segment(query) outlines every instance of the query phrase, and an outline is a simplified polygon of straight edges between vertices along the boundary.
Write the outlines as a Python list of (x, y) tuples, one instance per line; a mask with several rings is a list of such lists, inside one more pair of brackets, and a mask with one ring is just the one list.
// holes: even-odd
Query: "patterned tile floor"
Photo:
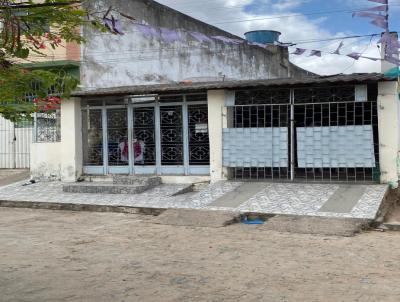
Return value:
[(339, 185), (329, 184), (319, 184), (265, 183), (265, 188), (237, 207), (213, 207), (212, 203), (225, 194), (239, 188), (244, 183), (223, 181), (209, 185), (202, 191), (173, 196), (187, 185), (162, 185), (140, 194), (128, 195), (64, 193), (60, 182), (40, 183), (22, 187), (23, 182), (16, 183), (5, 187), (0, 187), (0, 200), (15, 201), (67, 203), (109, 205), (155, 208), (184, 208), (233, 211), (238, 212), (252, 212), (274, 214), (305, 215), (320, 216), (365, 218), (374, 219), (387, 189), (386, 185), (365, 185), (365, 193), (349, 213), (343, 213), (319, 212), (319, 210), (329, 199), (339, 187)]

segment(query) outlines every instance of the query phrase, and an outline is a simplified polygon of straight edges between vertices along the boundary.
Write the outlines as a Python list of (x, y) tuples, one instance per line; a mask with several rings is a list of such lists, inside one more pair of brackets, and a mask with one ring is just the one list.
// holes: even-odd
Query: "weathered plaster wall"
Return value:
[(379, 129), (380, 157), (381, 183), (389, 183), (393, 186), (397, 186), (399, 178), (399, 164), (400, 156), (399, 158), (400, 144), (400, 103), (398, 97), (398, 83), (393, 81), (394, 82), (381, 82), (378, 86), (378, 107)]
[(61, 180), (61, 172), (62, 158), (60, 155), (62, 148), (62, 143), (60, 142), (58, 143), (32, 143), (31, 146), (30, 160), (31, 168), (31, 174), (34, 179), (45, 181), (57, 180)]
[(55, 143), (33, 143), (31, 146), (31, 174), (33, 178), (44, 181), (61, 180), (67, 182), (74, 182), (82, 173), (82, 159), (81, 112), (80, 99), (76, 98), (72, 98), (62, 102), (61, 109), (61, 142)]
[[(244, 45), (229, 45), (218, 41), (210, 43), (200, 43), (189, 36), (187, 42), (166, 43), (156, 38), (144, 38), (130, 20), (122, 18), (124, 36), (114, 35), (110, 33), (100, 33), (88, 27), (82, 29), (87, 42), (82, 47), (82, 85), (87, 89), (103, 88), (132, 85), (158, 83), (168, 83), (190, 79), (196, 81), (204, 81), (220, 79), (252, 79), (286, 77), (303, 74), (303, 71), (289, 62), (287, 49), (274, 46), (264, 49), (256, 46)], [(210, 36), (221, 35), (239, 38), (212, 26), (204, 23), (150, 0), (98, 0), (90, 2), (89, 6), (98, 11), (106, 10), (110, 6), (152, 26), (196, 31)]]

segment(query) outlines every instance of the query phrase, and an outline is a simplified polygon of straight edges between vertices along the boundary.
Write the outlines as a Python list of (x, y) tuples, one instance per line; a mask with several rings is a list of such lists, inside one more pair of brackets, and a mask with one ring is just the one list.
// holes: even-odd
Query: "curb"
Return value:
[(117, 206), (101, 205), (81, 204), (61, 203), (53, 202), (41, 202), (19, 201), (10, 201), (0, 200), (0, 207), (13, 208), (22, 208), (35, 209), (52, 210), (75, 211), (98, 212), (125, 213), (123, 214), (136, 214), (158, 216), (168, 209), (154, 208), (137, 207)]

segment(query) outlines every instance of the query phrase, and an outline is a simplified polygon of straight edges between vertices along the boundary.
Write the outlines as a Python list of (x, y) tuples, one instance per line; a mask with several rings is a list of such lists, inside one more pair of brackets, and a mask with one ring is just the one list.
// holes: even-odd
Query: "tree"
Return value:
[[(78, 80), (67, 74), (61, 74), (53, 71), (39, 70), (26, 70), (19, 66), (20, 59), (26, 59), (32, 54), (42, 55), (45, 48), (50, 47), (54, 49), (60, 46), (61, 41), (80, 43), (84, 42), (79, 29), (83, 25), (88, 23), (102, 31), (107, 30), (102, 21), (102, 17), (95, 12), (89, 12), (81, 7), (81, 1), (55, 0), (31, 1), (0, 0), (0, 115), (14, 122), (31, 117), (33, 112), (43, 109), (43, 103), (49, 105), (56, 101), (58, 97), (62, 99), (68, 97), (78, 84)], [(54, 96), (48, 93), (53, 90)], [(32, 96), (37, 100), (33, 103)], [(50, 105), (46, 109), (53, 109)]]

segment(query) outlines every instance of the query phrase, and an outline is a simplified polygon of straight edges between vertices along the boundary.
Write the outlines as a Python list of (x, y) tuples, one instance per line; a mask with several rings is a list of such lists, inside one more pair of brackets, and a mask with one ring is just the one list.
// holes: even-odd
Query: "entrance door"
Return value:
[(148, 107), (134, 107), (132, 111), (132, 132), (132, 148), (130, 151), (132, 155), (131, 161), (134, 174), (156, 174), (157, 156), (157, 146), (156, 142), (158, 137), (156, 129), (156, 123), (155, 106), (150, 106)]
[(128, 127), (128, 123), (127, 108), (117, 108), (115, 109), (107, 109), (107, 145), (108, 173), (111, 174), (129, 174), (129, 148)]
[[(183, 114), (182, 105), (176, 105), (172, 106), (160, 106), (160, 120), (161, 148), (161, 168), (163, 174), (185, 174), (184, 163), (184, 154), (187, 152), (184, 149), (184, 119)], [(185, 126), (187, 126), (186, 122)]]

